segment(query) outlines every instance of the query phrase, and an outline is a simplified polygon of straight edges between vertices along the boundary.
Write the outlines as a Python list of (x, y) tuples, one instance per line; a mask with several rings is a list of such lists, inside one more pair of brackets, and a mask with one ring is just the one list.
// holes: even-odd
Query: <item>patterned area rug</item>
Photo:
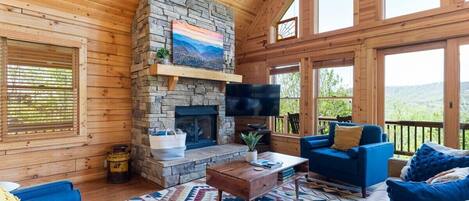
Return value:
[[(304, 180), (300, 182), (300, 201), (364, 201), (365, 199), (361, 198), (361, 193), (355, 188), (349, 186), (328, 182), (317, 179), (313, 179), (308, 181)], [(213, 201), (217, 200), (217, 189), (214, 188), (205, 184), (205, 179), (201, 179), (195, 181), (160, 191), (138, 197), (132, 198), (128, 201)], [(286, 184), (271, 191), (271, 192), (260, 198), (256, 199), (256, 201), (290, 201), (295, 200), (295, 194), (294, 183)], [(243, 201), (243, 200), (224, 192), (223, 201)], [(367, 191), (373, 191), (372, 189)]]

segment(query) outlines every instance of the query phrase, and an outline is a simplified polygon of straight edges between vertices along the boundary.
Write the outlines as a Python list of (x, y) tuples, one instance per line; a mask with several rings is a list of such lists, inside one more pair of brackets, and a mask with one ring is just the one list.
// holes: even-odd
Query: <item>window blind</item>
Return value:
[(75, 74), (76, 72), (76, 49), (71, 48), (40, 44), (11, 40), (7, 40), (6, 44), (7, 48), (6, 56), (7, 60), (4, 70), (6, 80), (3, 82), (2, 91), (3, 95), (6, 96), (6, 104), (1, 104), (7, 108), (2, 108), (2, 112), (6, 112), (6, 122), (2, 122), (6, 129), (7, 135), (35, 134), (73, 134), (77, 128), (77, 91)]

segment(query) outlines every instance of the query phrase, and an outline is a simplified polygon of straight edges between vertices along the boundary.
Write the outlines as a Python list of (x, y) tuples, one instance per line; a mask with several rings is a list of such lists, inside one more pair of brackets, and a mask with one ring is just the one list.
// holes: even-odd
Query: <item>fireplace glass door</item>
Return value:
[(187, 149), (191, 149), (204, 147), (218, 144), (217, 143), (216, 135), (217, 135), (217, 113), (216, 107), (204, 106), (197, 106), (193, 107), (176, 107), (176, 123), (175, 128), (180, 129), (187, 134), (186, 139), (186, 143)]

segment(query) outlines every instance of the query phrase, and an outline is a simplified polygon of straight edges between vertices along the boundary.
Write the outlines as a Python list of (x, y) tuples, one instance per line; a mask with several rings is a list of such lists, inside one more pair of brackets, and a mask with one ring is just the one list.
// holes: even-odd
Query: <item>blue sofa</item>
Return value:
[(18, 197), (22, 201), (81, 201), (81, 195), (79, 189), (74, 189), (73, 184), (69, 181), (60, 181), (56, 182), (24, 188), (22, 188), (12, 191), (11, 193)]
[(383, 133), (382, 128), (375, 125), (363, 125), (363, 131), (360, 143), (360, 146), (355, 147), (347, 151), (341, 151), (330, 148), (334, 143), (335, 129), (336, 125), (345, 126), (355, 126), (361, 124), (332, 122), (330, 124), (329, 135), (304, 137), (300, 140), (301, 146), (301, 156), (309, 159), (309, 165), (310, 171), (314, 172), (329, 178), (334, 179), (358, 186), (362, 187), (362, 195), (366, 198), (366, 188), (384, 181), (388, 178), (388, 161), (393, 155), (394, 150), (392, 143), (387, 142), (387, 135)]

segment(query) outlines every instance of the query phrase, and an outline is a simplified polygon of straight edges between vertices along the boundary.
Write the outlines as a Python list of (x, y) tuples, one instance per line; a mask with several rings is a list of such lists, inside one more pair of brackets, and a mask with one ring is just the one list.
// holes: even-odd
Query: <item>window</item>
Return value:
[(406, 0), (384, 0), (384, 18), (386, 19), (395, 17), (409, 14), (427, 10), (440, 7), (440, 1), (442, 0), (410, 0), (412, 1)]
[(316, 21), (317, 33), (327, 32), (344, 28), (351, 27), (354, 25), (354, 0), (317, 0), (317, 17)]
[[(325, 134), (329, 133), (328, 126), (329, 121), (351, 121), (352, 115), (353, 84), (353, 66), (344, 66), (342, 67), (321, 67), (318, 71), (318, 78), (316, 82), (318, 87), (318, 94), (316, 99), (317, 117), (317, 132), (321, 134)], [(314, 64), (314, 66), (318, 66), (318, 64)]]
[(6, 61), (1, 70), (3, 77), (1, 84), (2, 97), (6, 97), (1, 105), (1, 112), (4, 116), (2, 124), (3, 137), (15, 137), (27, 135), (47, 135), (51, 134), (63, 136), (74, 135), (78, 135), (78, 90), (77, 81), (78, 77), (77, 66), (78, 48), (63, 47), (5, 39), (3, 43), (6, 44)]
[(277, 24), (276, 31), (277, 29), (277, 35), (276, 40), (279, 41), (290, 39), (297, 38), (298, 34), (299, 26), (298, 22), (299, 10), (299, 0), (294, 0), (286, 12)]
[[(295, 117), (299, 117), (300, 105), (300, 76), (298, 63), (294, 65), (282, 66), (272, 69), (270, 73), (271, 75), (271, 84), (277, 84), (281, 86), (280, 99), (280, 113), (279, 117), (274, 117), (273, 122), (273, 129), (274, 133), (281, 134), (299, 134), (299, 118)], [(290, 122), (294, 122), (293, 124), (298, 126), (292, 126)]]
[(383, 112), (385, 131), (389, 134), (389, 138), (395, 145), (395, 153), (399, 155), (411, 155), (424, 143), (430, 141), (436, 143), (443, 144), (446, 131), (445, 120), (445, 99), (445, 43), (432, 43), (413, 46), (395, 48), (383, 50), (379, 60), (382, 66), (383, 76), (380, 80), (383, 82), (382, 90), (383, 104), (384, 108), (379, 110)]

